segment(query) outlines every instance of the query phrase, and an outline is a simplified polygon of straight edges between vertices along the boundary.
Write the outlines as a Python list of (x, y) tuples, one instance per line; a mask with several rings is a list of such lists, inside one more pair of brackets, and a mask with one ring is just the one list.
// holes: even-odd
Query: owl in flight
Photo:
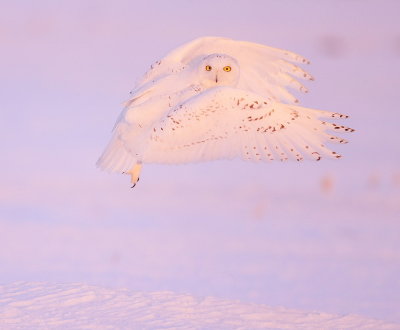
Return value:
[(291, 52), (254, 43), (217, 37), (204, 37), (192, 41), (174, 50), (152, 65), (148, 72), (138, 81), (114, 127), (111, 140), (97, 163), (101, 169), (130, 175), (133, 186), (138, 182), (142, 163), (183, 163), (236, 158), (252, 161), (295, 160), (300, 161), (306, 158), (319, 160), (323, 157), (338, 158), (342, 157), (325, 146), (325, 142), (348, 143), (345, 139), (332, 135), (327, 131), (350, 132), (354, 129), (326, 121), (322, 118), (347, 118), (346, 115), (296, 106), (297, 100), (287, 88), (308, 92), (299, 80), (313, 80), (312, 76), (294, 63), (308, 64), (307, 59)]

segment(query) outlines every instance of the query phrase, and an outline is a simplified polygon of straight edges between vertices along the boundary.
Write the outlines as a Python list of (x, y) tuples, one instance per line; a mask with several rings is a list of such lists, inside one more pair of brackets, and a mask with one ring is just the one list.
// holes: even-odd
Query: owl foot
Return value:
[(141, 171), (142, 165), (141, 163), (137, 163), (125, 174), (130, 174), (131, 178), (132, 187), (130, 188), (134, 188), (139, 180), (139, 176)]
[(136, 186), (137, 182), (139, 182), (139, 179), (141, 178), (138, 177), (136, 182), (130, 187), (133, 188)]

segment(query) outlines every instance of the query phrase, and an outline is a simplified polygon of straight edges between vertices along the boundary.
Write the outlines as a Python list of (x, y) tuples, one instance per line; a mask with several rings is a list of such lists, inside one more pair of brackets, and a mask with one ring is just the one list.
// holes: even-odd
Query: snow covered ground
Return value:
[[(400, 84), (400, 24), (398, 20), (399, 2), (390, 0), (380, 3), (373, 1), (252, 1), (218, 2), (204, 1), (189, 5), (182, 1), (145, 3), (119, 0), (112, 5), (100, 2), (12, 2), (3, 5), (0, 13), (1, 71), (0, 126), (0, 285), (0, 328), (53, 327), (128, 327), (134, 324), (145, 327), (244, 328), (268, 327), (311, 328), (383, 328), (400, 322), (400, 148), (398, 93)], [(109, 132), (134, 81), (159, 56), (180, 44), (201, 35), (219, 35), (258, 42), (299, 52), (312, 60), (309, 70), (317, 79), (309, 86), (311, 93), (302, 97), (302, 105), (346, 113), (352, 117), (345, 123), (357, 129), (349, 138), (352, 142), (338, 149), (345, 157), (339, 161), (265, 164), (253, 164), (237, 161), (178, 166), (147, 165), (136, 189), (130, 189), (126, 177), (106, 174), (95, 169), (94, 164), (109, 137)]]
[(299, 329), (398, 329), (398, 325), (354, 315), (341, 316), (317, 312), (307, 312), (277, 307), (270, 307), (263, 305), (241, 303), (237, 301), (210, 297), (199, 298), (186, 294), (181, 294), (165, 291), (145, 293), (141, 292), (132, 292), (125, 289), (113, 290), (74, 283), (70, 284), (48, 284), (30, 282), (32, 283), (16, 283), (0, 288), (0, 325), (2, 329), (14, 327), (22, 328), (89, 329), (163, 329), (167, 328), (182, 329)]

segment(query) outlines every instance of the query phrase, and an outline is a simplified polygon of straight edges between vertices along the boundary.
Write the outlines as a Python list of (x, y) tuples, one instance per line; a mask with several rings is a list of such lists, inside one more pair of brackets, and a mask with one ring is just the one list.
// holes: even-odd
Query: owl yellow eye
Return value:
[(209, 65), (206, 65), (205, 70), (207, 71), (211, 71), (212, 69), (213, 68)]
[(231, 67), (230, 66), (226, 66), (222, 69), (226, 72), (230, 72), (231, 71)]

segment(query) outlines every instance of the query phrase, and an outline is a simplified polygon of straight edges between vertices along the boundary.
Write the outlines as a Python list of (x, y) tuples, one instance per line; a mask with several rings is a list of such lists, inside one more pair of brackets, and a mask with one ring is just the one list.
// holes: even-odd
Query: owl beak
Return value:
[(217, 84), (218, 82), (218, 76), (216, 74), (215, 80)]

